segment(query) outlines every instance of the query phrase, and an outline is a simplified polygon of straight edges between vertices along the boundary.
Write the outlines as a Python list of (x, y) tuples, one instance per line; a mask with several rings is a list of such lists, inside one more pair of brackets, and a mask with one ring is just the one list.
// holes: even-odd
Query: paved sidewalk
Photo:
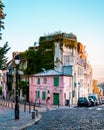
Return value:
[(0, 130), (23, 130), (23, 128), (25, 128), (34, 124), (38, 121), (39, 121), (41, 117), (40, 113), (39, 116), (37, 118), (33, 119), (32, 118), (32, 113), (30, 112), (31, 113), (27, 112), (24, 112), (24, 111), (20, 109), (20, 118), (19, 120), (15, 120), (15, 118), (14, 109), (12, 109), (8, 107), (0, 105)]
[[(20, 104), (20, 110), (19, 108), (20, 112), (19, 111), (20, 115), (19, 117), (21, 118), (19, 120), (15, 120), (14, 105), (15, 105), (13, 102), (13, 105), (10, 101), (9, 104), (10, 102), (9, 106), (8, 103), (4, 101), (3, 103), (1, 100), (0, 104), (3, 104), (1, 105), (0, 106), (0, 130), (22, 130), (27, 127), (32, 125), (39, 121), (41, 118), (41, 117), (40, 113), (43, 112), (47, 111), (46, 109), (46, 105), (42, 105), (42, 103), (40, 107), (38, 107), (39, 115), (39, 116), (34, 119), (32, 119), (32, 112), (29, 113), (29, 106), (27, 104), (26, 109), (28, 109), (25, 113), (24, 111), (24, 105), (22, 104)], [(51, 109), (49, 110), (55, 110), (65, 108), (69, 108), (67, 109), (75, 107), (74, 105), (69, 107), (70, 106), (61, 106), (51, 105)], [(33, 108), (30, 109), (33, 110)]]

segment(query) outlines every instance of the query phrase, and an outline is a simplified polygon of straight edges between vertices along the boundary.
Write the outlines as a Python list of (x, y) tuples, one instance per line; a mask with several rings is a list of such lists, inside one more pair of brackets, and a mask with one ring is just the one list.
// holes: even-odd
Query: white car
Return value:
[(90, 98), (92, 98), (94, 101), (96, 106), (99, 105), (99, 101), (97, 95), (95, 94), (91, 94), (87, 97)]

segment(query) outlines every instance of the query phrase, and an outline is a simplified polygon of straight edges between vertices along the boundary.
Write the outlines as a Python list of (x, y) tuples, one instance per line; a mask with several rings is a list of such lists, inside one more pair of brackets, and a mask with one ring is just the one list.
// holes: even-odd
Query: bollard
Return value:
[(11, 103), (11, 107), (13, 110), (13, 103)]
[(8, 103), (8, 108), (9, 106), (9, 101)]
[(31, 103), (29, 101), (29, 114), (31, 111)]
[(26, 101), (24, 104), (24, 112), (26, 112)]
[(32, 111), (32, 119), (35, 119), (36, 115), (36, 112), (34, 111)]

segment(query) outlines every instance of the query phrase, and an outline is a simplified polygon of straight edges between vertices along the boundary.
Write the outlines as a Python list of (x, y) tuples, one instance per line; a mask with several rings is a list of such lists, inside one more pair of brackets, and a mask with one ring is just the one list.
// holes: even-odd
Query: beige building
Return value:
[(71, 104), (76, 104), (77, 102), (78, 97), (84, 96), (88, 96), (88, 94), (92, 92), (92, 69), (90, 64), (87, 58), (87, 54), (85, 50), (85, 46), (82, 43), (78, 42), (76, 36), (71, 33), (69, 34), (64, 33), (60, 33), (58, 34), (53, 34), (48, 36), (44, 36), (43, 38), (46, 43), (48, 42), (50, 44), (54, 44), (54, 69), (60, 72), (66, 73), (67, 74), (72, 75), (72, 81), (69, 87), (71, 88), (71, 94), (67, 93), (66, 95), (71, 98)]

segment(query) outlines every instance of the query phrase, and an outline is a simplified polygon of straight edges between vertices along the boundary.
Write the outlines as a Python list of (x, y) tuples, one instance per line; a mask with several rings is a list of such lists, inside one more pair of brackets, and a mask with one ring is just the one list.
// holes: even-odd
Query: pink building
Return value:
[(6, 98), (7, 88), (6, 84), (7, 80), (7, 76), (6, 73), (7, 75), (7, 70), (0, 70), (1, 76), (1, 80), (0, 78), (1, 82), (0, 80), (2, 88), (2, 94), (3, 98), (7, 99)]
[(67, 75), (62, 73), (55, 70), (46, 70), (48, 71), (44, 71), (40, 73), (31, 75), (29, 78), (29, 101), (31, 102), (35, 102), (35, 101), (39, 103), (40, 102), (41, 104), (45, 104), (46, 102), (46, 95), (48, 90), (50, 91), (51, 97), (51, 104), (58, 105), (58, 104), (61, 105), (65, 105), (67, 100), (68, 101), (69, 101), (71, 97), (72, 91), (72, 78), (71, 76), (67, 74)]

